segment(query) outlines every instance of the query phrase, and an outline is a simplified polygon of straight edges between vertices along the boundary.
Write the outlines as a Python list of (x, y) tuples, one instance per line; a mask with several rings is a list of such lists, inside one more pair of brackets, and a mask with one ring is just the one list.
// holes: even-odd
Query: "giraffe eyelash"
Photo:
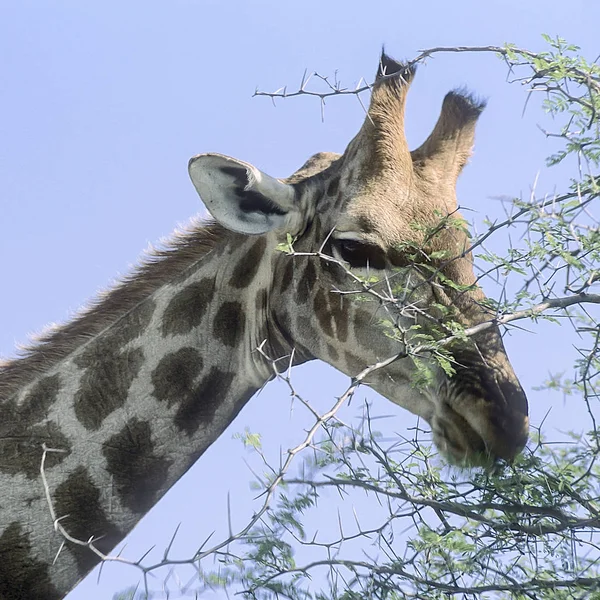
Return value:
[(332, 245), (334, 256), (349, 264), (351, 268), (368, 268), (378, 270), (382, 270), (386, 268), (387, 264), (387, 259), (384, 251), (378, 246), (353, 239), (343, 238), (339, 238), (332, 241)]

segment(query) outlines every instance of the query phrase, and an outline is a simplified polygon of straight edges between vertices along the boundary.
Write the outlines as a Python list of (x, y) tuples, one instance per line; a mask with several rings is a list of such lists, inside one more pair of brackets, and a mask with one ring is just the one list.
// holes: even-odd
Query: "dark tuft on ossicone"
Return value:
[(459, 88), (448, 93), (444, 100), (444, 105), (451, 104), (456, 112), (464, 122), (472, 121), (477, 119), (486, 106), (487, 100), (479, 98), (465, 88)]
[(401, 80), (406, 83), (410, 83), (414, 76), (416, 71), (416, 65), (408, 65), (397, 61), (385, 53), (385, 49), (382, 49), (382, 52), (376, 77), (376, 82), (385, 79)]

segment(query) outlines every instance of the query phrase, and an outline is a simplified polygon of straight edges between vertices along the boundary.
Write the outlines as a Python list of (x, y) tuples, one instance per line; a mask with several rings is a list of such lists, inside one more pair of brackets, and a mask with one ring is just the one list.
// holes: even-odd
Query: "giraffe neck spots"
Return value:
[(200, 325), (208, 308), (214, 299), (215, 289), (215, 279), (207, 277), (189, 285), (175, 295), (168, 305), (162, 316), (162, 332), (163, 336), (188, 333)]
[(135, 418), (129, 419), (121, 431), (111, 437), (104, 443), (102, 451), (107, 461), (107, 467), (114, 479), (115, 492), (119, 495), (122, 504), (135, 513), (143, 514), (152, 507), (156, 500), (157, 493), (164, 488), (171, 460), (155, 454), (155, 447), (150, 424)]
[(112, 412), (124, 406), (129, 396), (129, 392), (132, 382), (138, 374), (144, 361), (144, 354), (141, 348), (137, 348), (116, 353), (113, 348), (109, 351), (102, 352), (100, 347), (96, 347), (85, 354), (85, 358), (78, 361), (79, 365), (87, 367), (81, 378), (80, 387), (75, 397), (75, 413), (80, 423), (89, 430), (97, 430), (101, 427), (103, 422)]
[(169, 406), (178, 405), (174, 418), (174, 423), (179, 430), (189, 435), (194, 434), (200, 426), (210, 424), (216, 412), (228, 396), (234, 377), (233, 373), (224, 371), (216, 366), (212, 366), (208, 372), (202, 376), (203, 361), (198, 351), (193, 348), (183, 348), (178, 351), (165, 356), (160, 362), (152, 374), (152, 381), (154, 388), (154, 395), (159, 401), (164, 402)]
[(112, 347), (122, 347), (142, 335), (147, 328), (153, 316), (157, 306), (155, 301), (151, 298), (147, 298), (137, 306), (131, 310), (117, 321), (113, 327), (111, 327), (106, 336), (101, 336), (99, 340), (105, 339)]
[(215, 338), (229, 348), (237, 348), (244, 337), (246, 322), (246, 316), (244, 308), (240, 302), (236, 301), (225, 301), (219, 308), (214, 320), (212, 332)]
[(323, 332), (331, 338), (335, 337), (340, 342), (346, 342), (348, 335), (348, 316), (347, 307), (344, 306), (344, 299), (343, 295), (333, 292), (326, 292), (320, 287), (314, 297), (313, 309), (318, 321), (320, 327)]
[(193, 393), (183, 399), (175, 417), (175, 425), (182, 431), (190, 435), (196, 432), (200, 426), (210, 424), (213, 420), (217, 411), (228, 397), (232, 383), (235, 377), (234, 373), (224, 371), (217, 367), (212, 367), (210, 371), (200, 380)]
[(30, 600), (60, 600), (63, 596), (51, 583), (49, 571), (49, 565), (36, 559), (32, 551), (32, 542), (29, 535), (21, 524), (15, 521), (9, 524), (0, 537), (0, 599), (5, 600), (22, 600), (26, 598)]
[(280, 283), (279, 288), (279, 293), (285, 294), (292, 283), (294, 276), (294, 257), (290, 256), (291, 257), (286, 257), (286, 263)]
[(338, 193), (340, 181), (340, 176), (339, 174), (334, 177), (330, 181), (326, 192), (327, 196), (332, 197), (336, 197)]
[(203, 368), (203, 360), (198, 350), (190, 347), (186, 347), (166, 355), (161, 359), (151, 376), (151, 380), (154, 387), (154, 395), (159, 401), (166, 402), (168, 407), (183, 400), (194, 393), (194, 383)]
[[(124, 532), (120, 531), (111, 521), (102, 504), (99, 490), (86, 467), (80, 466), (75, 469), (64, 482), (58, 485), (54, 493), (55, 510), (59, 517), (65, 517), (61, 522), (70, 535), (81, 540), (88, 540), (91, 536), (98, 537), (94, 544), (101, 552), (108, 553), (124, 536)], [(79, 571), (82, 575), (86, 573), (97, 564), (99, 558), (86, 547), (72, 544), (68, 544), (69, 550), (75, 558)]]
[(42, 448), (44, 444), (48, 447), (63, 450), (48, 454), (46, 464), (49, 469), (62, 462), (70, 453), (70, 444), (56, 422), (47, 419), (48, 411), (56, 401), (61, 387), (59, 374), (40, 379), (18, 405), (15, 398), (2, 404), (2, 418), (0, 422), (0, 471), (9, 474), (24, 473), (29, 479), (35, 479), (38, 475), (43, 452)]
[(307, 303), (312, 295), (317, 281), (317, 274), (314, 262), (315, 259), (311, 257), (306, 257), (306, 264), (302, 276), (298, 281), (297, 294), (297, 300), (301, 303)]
[[(268, 377), (266, 366), (258, 366), (253, 341), (265, 333), (270, 292), (259, 279), (269, 240), (254, 238), (205, 257), (202, 264), (130, 310), (96, 336), (89, 338), (48, 375), (35, 381), (19, 395), (2, 402), (3, 419), (0, 423), (0, 486), (10, 486), (23, 474), (37, 485), (44, 444), (63, 451), (46, 454), (45, 468), (57, 516), (69, 516), (61, 521), (68, 533), (81, 541), (97, 535), (96, 547), (108, 553), (218, 436)], [(19, 510), (11, 508), (0, 528), (0, 545), (18, 544), (23, 553), (12, 556), (11, 569), (26, 561), (31, 570), (24, 570), (20, 588), (35, 600), (60, 598), (52, 586), (58, 571), (53, 570), (51, 579), (44, 570), (51, 563), (60, 540), (55, 539), (51, 524), (43, 522), (49, 511), (42, 490), (21, 486), (19, 492), (34, 507), (31, 532), (18, 529)], [(87, 548), (68, 544), (59, 557), (60, 572), (76, 572), (78, 579), (97, 563), (96, 555)], [(44, 562), (37, 564), (28, 541), (35, 538), (45, 540)], [(21, 598), (18, 594), (12, 596), (0, 587), (0, 598)], [(53, 539), (47, 540), (46, 527)]]
[(248, 251), (238, 258), (238, 262), (229, 281), (229, 285), (238, 289), (244, 289), (249, 287), (254, 280), (258, 271), (267, 246), (267, 242), (265, 237), (259, 237), (253, 244)]
[(139, 372), (144, 360), (144, 351), (140, 348), (124, 348), (129, 344), (143, 335), (147, 328), (156, 309), (156, 303), (151, 299), (147, 299), (124, 316), (102, 335), (89, 343), (74, 359), (74, 364), (83, 370), (80, 380), (79, 388), (75, 396), (75, 414), (80, 423), (88, 430), (98, 430), (108, 415), (124, 405), (127, 400), (131, 384)]
[(261, 288), (258, 292), (255, 299), (255, 310), (257, 315), (265, 315), (265, 312), (268, 307), (268, 297), (269, 295), (267, 289)]

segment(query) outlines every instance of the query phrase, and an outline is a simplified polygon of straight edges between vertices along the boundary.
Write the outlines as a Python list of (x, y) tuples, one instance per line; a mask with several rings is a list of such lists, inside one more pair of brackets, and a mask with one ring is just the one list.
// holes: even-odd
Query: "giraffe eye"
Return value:
[(351, 239), (336, 239), (333, 243), (334, 254), (349, 264), (351, 268), (358, 268), (385, 269), (387, 263), (384, 251), (378, 246)]

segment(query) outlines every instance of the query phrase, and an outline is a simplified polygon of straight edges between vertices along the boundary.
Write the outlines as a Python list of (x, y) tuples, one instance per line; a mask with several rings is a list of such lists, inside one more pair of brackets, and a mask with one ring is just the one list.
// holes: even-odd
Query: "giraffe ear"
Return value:
[(210, 153), (192, 157), (189, 162), (189, 174), (196, 189), (207, 208), (214, 218), (228, 229), (247, 234), (262, 234), (272, 230), (288, 227), (298, 213), (293, 186), (284, 183), (264, 173), (252, 165), (223, 155)]

